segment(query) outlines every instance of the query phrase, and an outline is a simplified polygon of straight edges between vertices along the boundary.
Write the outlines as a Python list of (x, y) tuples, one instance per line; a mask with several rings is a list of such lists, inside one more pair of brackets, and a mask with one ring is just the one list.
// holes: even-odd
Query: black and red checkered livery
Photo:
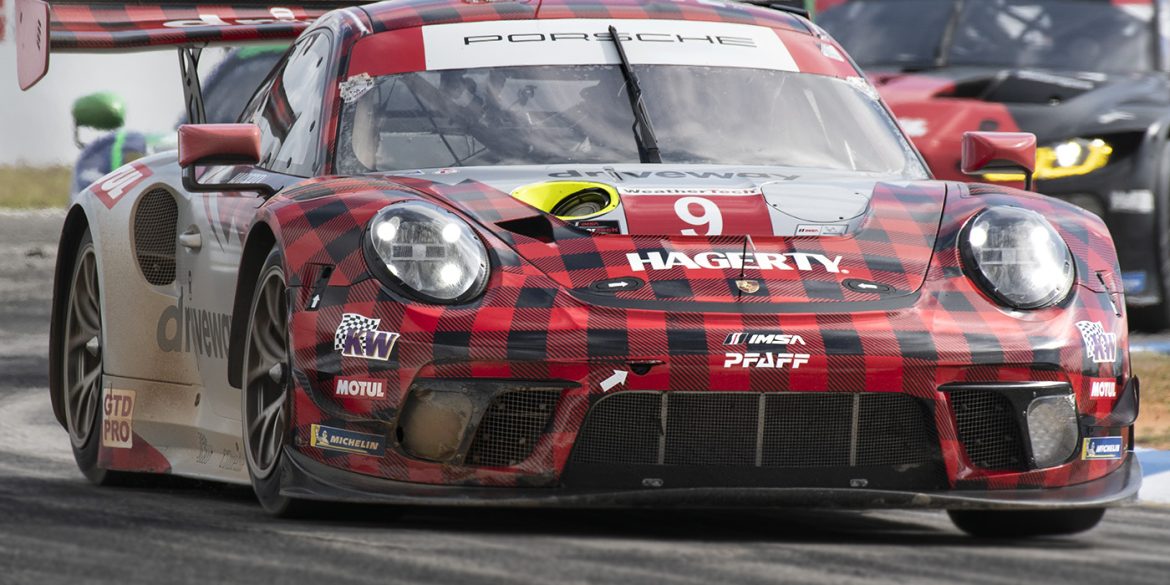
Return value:
[[(54, 329), (54, 404), (88, 475), (151, 470), (253, 484), (264, 506), (287, 513), (314, 500), (509, 506), (827, 506), (947, 508), (963, 528), (977, 534), (1074, 532), (1094, 526), (1104, 508), (1133, 499), (1141, 479), (1132, 444), (1139, 386), (1130, 369), (1124, 295), (1111, 237), (1101, 219), (1065, 202), (1002, 186), (934, 180), (874, 89), (835, 41), (797, 12), (729, 2), (404, 0), (335, 10), (309, 24), (235, 124), (182, 131), (179, 150), (135, 162), (151, 173), (123, 171), (95, 182), (69, 214), (60, 261)], [(134, 434), (85, 438), (70, 393), (73, 355), (84, 365), (101, 358), (105, 391), (123, 411), (98, 412)], [(98, 343), (70, 335), (81, 316), (89, 253), (96, 253), (104, 319)], [(1028, 163), (1023, 150), (988, 158)], [(229, 13), (200, 10), (205, 23)]]

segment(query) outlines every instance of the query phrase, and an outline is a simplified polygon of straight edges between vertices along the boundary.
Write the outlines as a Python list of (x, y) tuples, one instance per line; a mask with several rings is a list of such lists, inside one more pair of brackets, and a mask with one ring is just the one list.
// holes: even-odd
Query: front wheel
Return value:
[(1088, 509), (1000, 511), (1001, 510), (948, 510), (948, 514), (957, 527), (972, 536), (991, 538), (1018, 538), (1042, 536), (1070, 535), (1087, 531), (1098, 525), (1105, 513), (1105, 508), (1090, 508)]
[(288, 291), (279, 250), (274, 248), (269, 254), (257, 278), (248, 318), (242, 364), (244, 373), (241, 418), (247, 468), (254, 491), (263, 508), (274, 515), (286, 517), (301, 515), (306, 511), (308, 503), (281, 495), (280, 490), (284, 447), (290, 442), (292, 417), (291, 392)]

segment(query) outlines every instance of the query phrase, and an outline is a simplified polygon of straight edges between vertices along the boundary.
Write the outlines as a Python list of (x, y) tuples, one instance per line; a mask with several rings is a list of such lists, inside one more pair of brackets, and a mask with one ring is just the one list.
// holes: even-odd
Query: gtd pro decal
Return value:
[(816, 253), (806, 253), (708, 252), (692, 255), (682, 252), (650, 252), (646, 253), (628, 253), (627, 258), (633, 271), (638, 272), (679, 268), (690, 270), (713, 269), (745, 269), (790, 271), (794, 270), (803, 272), (822, 270), (828, 273), (848, 274), (849, 270), (840, 268), (841, 256), (832, 258)]
[(133, 416), (136, 392), (129, 390), (119, 390), (111, 388), (106, 388), (103, 393), (102, 408), (101, 443), (103, 447), (112, 448), (133, 448)]
[(400, 335), (396, 333), (381, 331), (377, 330), (381, 319), (367, 317), (357, 314), (345, 313), (335, 333), (334, 346), (335, 350), (340, 351), (343, 356), (384, 361), (389, 360), (395, 344)]
[(106, 207), (111, 209), (127, 192), (153, 173), (147, 166), (139, 163), (131, 163), (108, 174), (91, 185), (90, 189)]

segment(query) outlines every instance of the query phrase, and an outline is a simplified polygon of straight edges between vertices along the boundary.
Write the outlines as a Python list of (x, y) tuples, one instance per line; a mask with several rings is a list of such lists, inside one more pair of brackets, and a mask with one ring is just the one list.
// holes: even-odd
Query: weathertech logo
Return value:
[(1116, 381), (1112, 380), (1093, 380), (1091, 383), (1091, 398), (1116, 398)]
[(381, 319), (363, 317), (357, 314), (345, 313), (335, 333), (334, 348), (344, 356), (385, 361), (389, 359), (395, 344), (401, 334), (377, 330)]
[(336, 378), (335, 396), (363, 398), (367, 399), (380, 398), (385, 398), (384, 383), (379, 381), (364, 379)]
[(632, 270), (638, 272), (679, 268), (690, 270), (710, 269), (714, 270), (727, 269), (740, 269), (795, 271), (805, 272), (823, 269), (827, 273), (837, 273), (848, 274), (848, 270), (840, 269), (841, 255), (831, 259), (821, 254), (811, 253), (802, 253), (708, 252), (692, 255), (681, 252), (651, 252), (643, 254), (628, 252), (627, 257)]

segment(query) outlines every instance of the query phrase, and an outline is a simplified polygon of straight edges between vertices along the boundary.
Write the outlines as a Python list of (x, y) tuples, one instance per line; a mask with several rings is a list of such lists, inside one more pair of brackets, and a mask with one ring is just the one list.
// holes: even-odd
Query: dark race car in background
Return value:
[[(71, 189), (71, 198), (94, 181), (115, 169), (149, 154), (176, 148), (174, 130), (150, 133), (124, 128), (125, 108), (123, 100), (113, 92), (101, 92), (81, 97), (74, 103), (72, 111), (76, 141), (81, 151), (75, 164)], [(207, 75), (202, 88), (207, 121), (211, 123), (226, 123), (236, 121), (244, 106), (287, 48), (287, 45), (261, 45), (234, 49)], [(83, 128), (110, 131), (87, 143), (83, 143), (79, 137)]]
[[(1160, 331), (1170, 325), (1170, 150), (1166, 147), (1170, 126), (1170, 44), (1170, 0), (819, 0), (817, 22), (836, 37), (867, 72), (939, 179), (965, 180), (959, 168), (959, 141), (964, 131), (1024, 131), (1036, 134), (1040, 143), (1035, 178), (1038, 191), (1074, 203), (1104, 218), (1115, 239), (1133, 327)], [(988, 177), (999, 181), (1020, 180), (1009, 175)]]

